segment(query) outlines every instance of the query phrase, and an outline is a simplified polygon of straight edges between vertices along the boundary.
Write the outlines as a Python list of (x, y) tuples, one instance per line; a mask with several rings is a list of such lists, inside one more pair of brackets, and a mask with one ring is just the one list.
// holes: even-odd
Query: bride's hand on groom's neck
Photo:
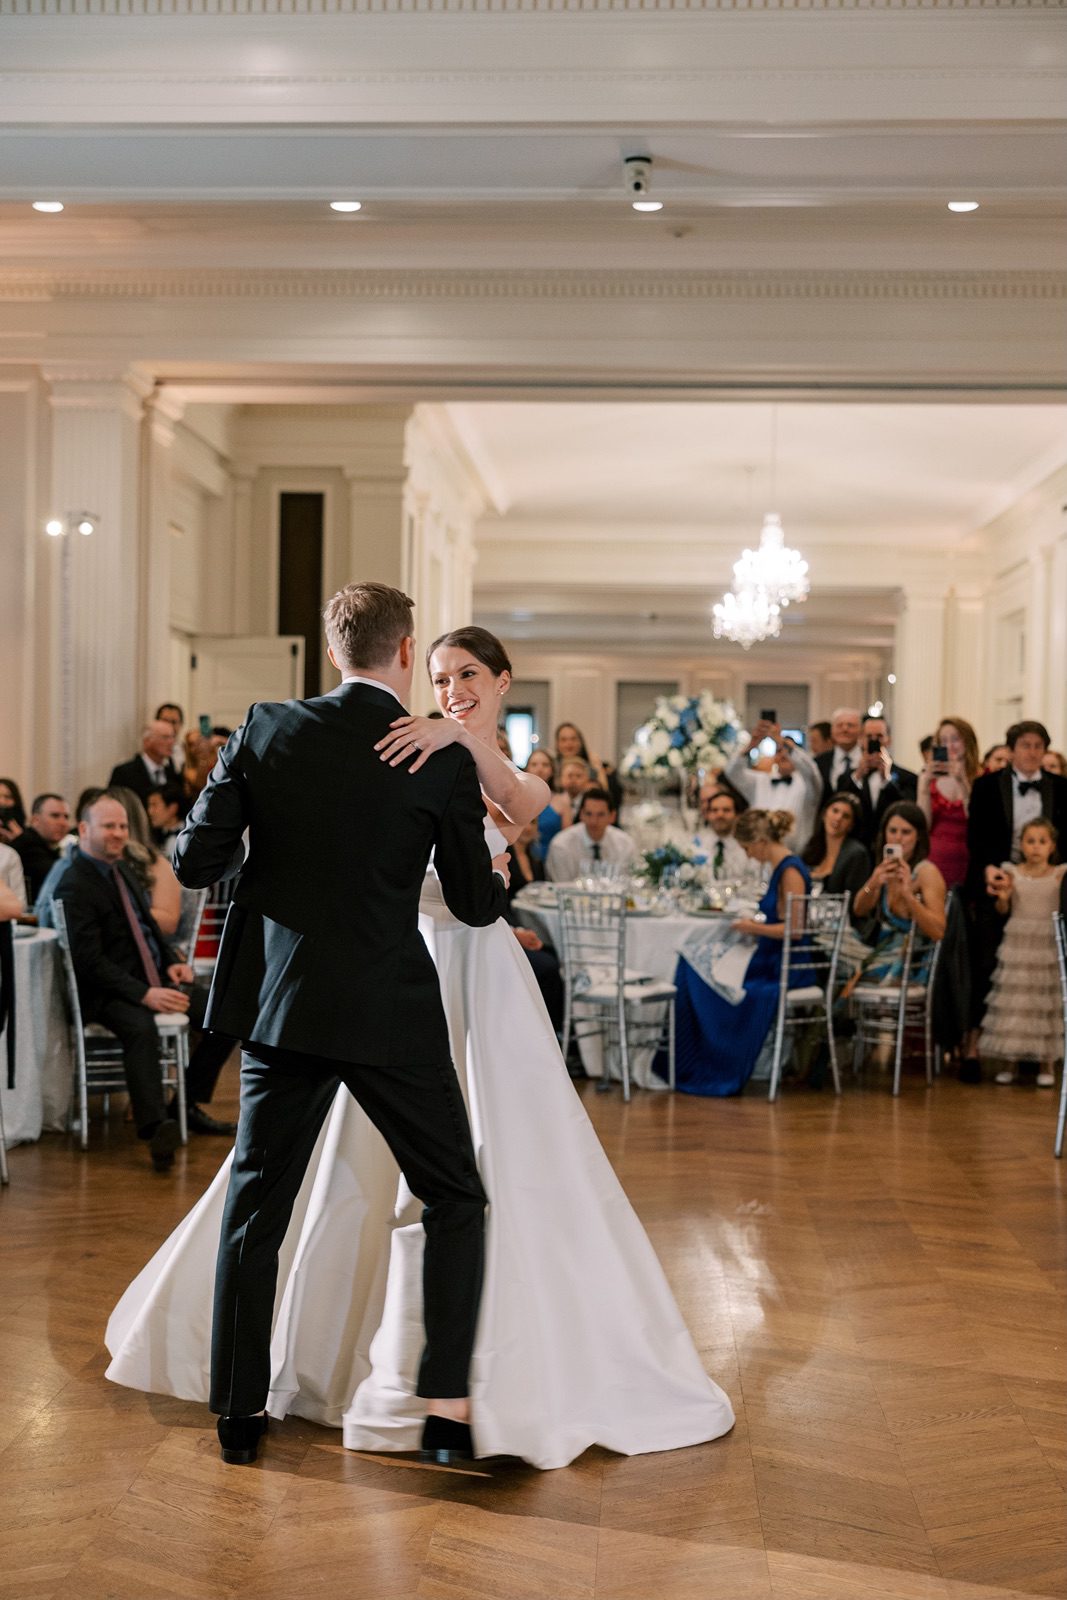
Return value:
[(407, 715), (392, 722), (389, 734), (375, 745), (381, 760), (395, 767), (415, 756), (408, 770), (412, 773), (420, 769), (434, 752), (457, 742), (462, 738), (463, 730), (460, 724), (451, 718), (429, 718)]

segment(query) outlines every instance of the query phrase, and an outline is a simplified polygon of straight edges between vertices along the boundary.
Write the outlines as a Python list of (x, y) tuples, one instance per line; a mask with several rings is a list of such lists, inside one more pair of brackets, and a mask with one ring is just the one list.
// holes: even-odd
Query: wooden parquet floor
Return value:
[[(739, 1421), (730, 1437), (699, 1449), (628, 1459), (592, 1450), (568, 1469), (544, 1473), (504, 1460), (457, 1473), (343, 1451), (335, 1434), (295, 1420), (276, 1427), (257, 1468), (222, 1467), (206, 1408), (118, 1389), (103, 1379), (102, 1327), (118, 1294), (205, 1186), (221, 1155), (219, 1140), (197, 1140), (167, 1179), (155, 1175), (117, 1117), (83, 1156), (57, 1136), (11, 1153), (12, 1187), (0, 1197), (0, 1595), (5, 1600), (298, 1600), (901, 1600), (995, 1600), (1066, 1592), (1064, 1313), (1067, 1164), (1052, 1161), (1053, 1106), (1048, 1092), (909, 1082), (896, 1103), (881, 1084), (848, 1088), (843, 1099), (790, 1091), (774, 1108), (758, 1097), (724, 1102), (638, 1095), (630, 1106), (583, 1089), (598, 1131), (656, 1245), (709, 1370), (731, 1395)], [(232, 1107), (237, 1075), (230, 1065), (218, 1105)]]

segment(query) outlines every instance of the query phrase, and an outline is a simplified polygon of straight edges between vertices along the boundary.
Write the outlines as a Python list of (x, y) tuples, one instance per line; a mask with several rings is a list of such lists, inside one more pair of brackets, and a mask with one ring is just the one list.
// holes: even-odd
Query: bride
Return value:
[[(471, 1375), (471, 1423), (476, 1456), (515, 1455), (540, 1468), (562, 1467), (594, 1444), (628, 1455), (676, 1448), (718, 1438), (734, 1425), (729, 1399), (705, 1373), (657, 1259), (575, 1093), (526, 957), (505, 922), (476, 930), (449, 914), (431, 867), (420, 904), (420, 927), (437, 965), (456, 1069), (467, 1101), (481, 1176), (488, 1195), (485, 1280)], [(342, 1430), (345, 1446), (360, 1451), (417, 1451), (426, 1407), (414, 1392), (423, 1336), (421, 1296), (422, 1208), (403, 1184), (389, 1149), (349, 1094), (338, 1093), (308, 1167), (281, 1254), (272, 1341), (271, 1417), (293, 1414)], [(229, 1158), (205, 1194), (123, 1295), (107, 1326), (108, 1378), (127, 1387), (207, 1400), (214, 1262), (228, 1178)], [(543, 805), (542, 781), (519, 772), (496, 749), (500, 703), (510, 684), (510, 664), (498, 639), (470, 626), (442, 636), (427, 655), (441, 720), (402, 716), (379, 747), (382, 760), (419, 767), (448, 743), (460, 740), (474, 756), (487, 805), (486, 846), (496, 856)]]

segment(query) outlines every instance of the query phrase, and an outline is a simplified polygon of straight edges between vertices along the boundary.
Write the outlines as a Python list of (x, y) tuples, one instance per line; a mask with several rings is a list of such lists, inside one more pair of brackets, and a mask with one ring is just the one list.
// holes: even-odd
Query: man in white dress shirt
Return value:
[(706, 856), (713, 876), (716, 880), (739, 881), (752, 878), (758, 871), (742, 847), (733, 836), (739, 812), (738, 803), (734, 795), (710, 781), (700, 791), (700, 806), (704, 827), (696, 834), (695, 841)]
[(609, 863), (620, 875), (629, 869), (636, 855), (633, 841), (615, 825), (616, 814), (606, 790), (593, 787), (580, 796), (578, 813), (574, 824), (556, 835), (550, 843), (546, 865), (546, 877), (553, 882), (573, 882), (580, 874), (586, 861)]
[[(735, 756), (725, 769), (725, 777), (750, 805), (766, 810), (781, 809), (793, 812), (795, 826), (786, 843), (795, 851), (802, 851), (812, 834), (823, 794), (823, 779), (813, 758), (790, 740), (783, 741), (780, 727), (761, 720), (751, 731), (749, 749)], [(751, 767), (748, 754), (769, 737), (774, 738), (777, 746), (774, 765), (769, 771)]]
[(841, 778), (853, 775), (861, 762), (863, 754), (860, 741), (863, 715), (859, 709), (843, 707), (834, 711), (831, 721), (832, 749), (817, 757), (816, 764), (823, 778), (823, 804), (839, 788)]

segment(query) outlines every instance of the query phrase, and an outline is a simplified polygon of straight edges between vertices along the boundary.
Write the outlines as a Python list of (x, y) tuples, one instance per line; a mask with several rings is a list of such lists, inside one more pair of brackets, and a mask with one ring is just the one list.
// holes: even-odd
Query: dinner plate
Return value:
[(36, 927), (16, 924), (13, 930), (13, 935), (15, 939), (33, 938), (39, 930)]

